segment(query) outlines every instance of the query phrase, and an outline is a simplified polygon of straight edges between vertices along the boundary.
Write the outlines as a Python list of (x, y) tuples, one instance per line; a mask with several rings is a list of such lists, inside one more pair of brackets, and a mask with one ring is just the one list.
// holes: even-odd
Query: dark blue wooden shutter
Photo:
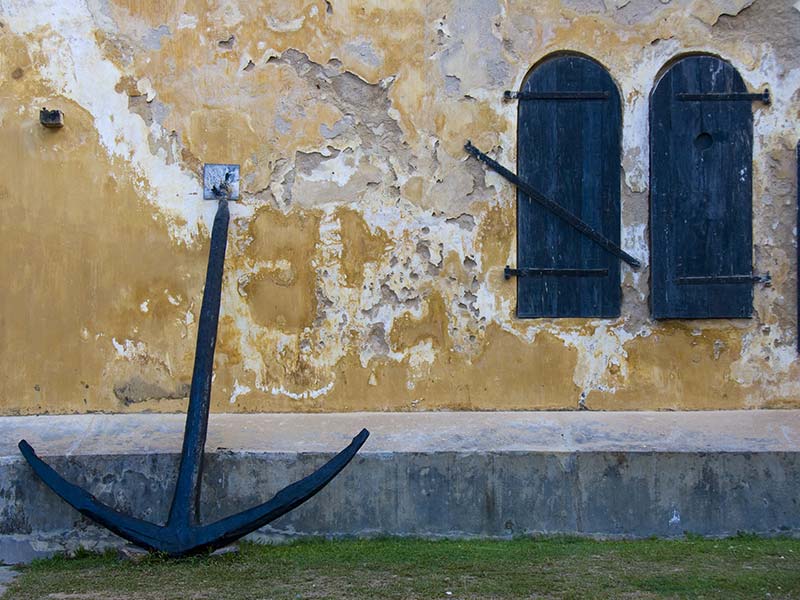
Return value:
[[(618, 90), (606, 70), (593, 60), (582, 56), (562, 55), (545, 60), (530, 73), (522, 86), (518, 117), (518, 174), (521, 179), (574, 214), (617, 245), (620, 240), (620, 166), (621, 110)], [(620, 261), (518, 190), (518, 268), (527, 272), (518, 278), (518, 300), (517, 313), (519, 317), (617, 317), (620, 313)]]
[(737, 71), (727, 62), (712, 56), (688, 56), (673, 64), (660, 79), (651, 95), (650, 116), (651, 184), (650, 195), (651, 228), (651, 310), (654, 318), (727, 318), (750, 317), (752, 312), (752, 182), (751, 178), (753, 122), (751, 101), (746, 98), (746, 87)]

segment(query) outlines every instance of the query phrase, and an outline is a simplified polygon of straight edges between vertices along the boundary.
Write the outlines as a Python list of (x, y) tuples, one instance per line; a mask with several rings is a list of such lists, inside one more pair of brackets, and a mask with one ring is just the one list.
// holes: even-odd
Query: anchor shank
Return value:
[(207, 434), (213, 367), (213, 360), (217, 334), (224, 260), (226, 249), (229, 218), (228, 201), (223, 197), (219, 203), (212, 230), (207, 271), (199, 322), (195, 359), (178, 478), (166, 527), (197, 524), (199, 520), (199, 510), (204, 448)]

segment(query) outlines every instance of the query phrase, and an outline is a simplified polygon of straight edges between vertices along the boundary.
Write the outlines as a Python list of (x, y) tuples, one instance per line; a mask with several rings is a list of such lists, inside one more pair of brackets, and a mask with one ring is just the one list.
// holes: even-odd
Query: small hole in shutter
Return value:
[(710, 133), (702, 132), (695, 138), (694, 143), (695, 147), (700, 151), (703, 151), (708, 149), (712, 146), (713, 142), (713, 138)]

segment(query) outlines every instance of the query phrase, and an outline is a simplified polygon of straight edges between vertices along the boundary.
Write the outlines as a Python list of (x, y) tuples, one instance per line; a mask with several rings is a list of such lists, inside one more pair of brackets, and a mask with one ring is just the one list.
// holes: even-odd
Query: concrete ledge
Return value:
[[(313, 500), (261, 530), (260, 536), (334, 535), (505, 536), (536, 533), (561, 533), (607, 537), (680, 536), (686, 531), (707, 535), (726, 535), (746, 531), (769, 534), (800, 532), (800, 411), (680, 412), (391, 413), (212, 415), (209, 426), (203, 500), (204, 520), (216, 519), (267, 499), (278, 489), (305, 475), (345, 445), (364, 426), (373, 434), (352, 464)], [(16, 443), (24, 437), (66, 477), (122, 511), (158, 522), (167, 516), (181, 443), (184, 415), (147, 414), (22, 417), (0, 417), (0, 562), (15, 563), (81, 546), (97, 548), (123, 544), (121, 539), (91, 524), (40, 483), (18, 453)]]

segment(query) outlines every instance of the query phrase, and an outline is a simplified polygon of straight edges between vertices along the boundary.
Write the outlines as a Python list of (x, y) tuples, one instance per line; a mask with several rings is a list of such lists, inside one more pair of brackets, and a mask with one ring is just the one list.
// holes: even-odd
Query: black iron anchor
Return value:
[(64, 500), (84, 515), (131, 542), (150, 551), (162, 552), (172, 556), (183, 556), (220, 548), (278, 518), (308, 500), (328, 484), (351, 460), (367, 439), (369, 432), (364, 428), (346, 448), (312, 474), (282, 489), (269, 501), (239, 513), (205, 525), (200, 524), (200, 497), (204, 450), (207, 434), (214, 355), (220, 306), (221, 288), (229, 219), (228, 200), (222, 193), (213, 225), (206, 280), (199, 322), (195, 359), (178, 478), (166, 524), (160, 525), (125, 515), (100, 502), (87, 491), (67, 481), (37, 456), (33, 448), (24, 440), (19, 441), (19, 450), (41, 480)]

